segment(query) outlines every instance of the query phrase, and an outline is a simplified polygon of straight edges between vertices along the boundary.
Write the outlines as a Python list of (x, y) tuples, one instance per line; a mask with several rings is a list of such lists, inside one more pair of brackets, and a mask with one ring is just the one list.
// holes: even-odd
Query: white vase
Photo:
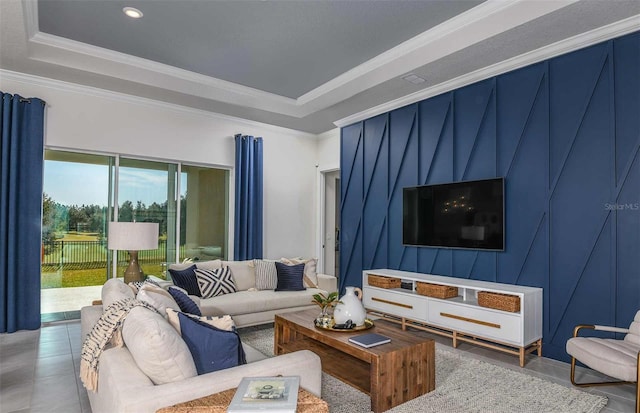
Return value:
[(362, 303), (362, 290), (357, 287), (345, 287), (346, 291), (345, 295), (340, 298), (340, 302), (335, 307), (333, 316), (336, 324), (343, 324), (350, 320), (357, 326), (361, 326), (365, 324), (366, 312)]

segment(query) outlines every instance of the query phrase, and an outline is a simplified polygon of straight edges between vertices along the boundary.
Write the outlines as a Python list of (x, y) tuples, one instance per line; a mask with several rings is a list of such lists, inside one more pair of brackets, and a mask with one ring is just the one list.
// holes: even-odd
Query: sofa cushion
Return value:
[(166, 313), (167, 315), (167, 319), (172, 326), (181, 334), (180, 322), (178, 315), (181, 313), (191, 318), (222, 330), (231, 331), (235, 330), (235, 324), (230, 315), (216, 316), (196, 316), (192, 314), (176, 311), (172, 309), (167, 309)]
[(159, 287), (163, 287), (160, 284), (153, 279), (149, 278), (147, 278), (143, 281), (138, 281), (130, 282), (128, 283), (129, 287), (133, 290), (134, 294), (137, 294), (142, 286), (146, 283), (149, 283), (155, 285)]
[(173, 263), (169, 265), (168, 269), (179, 270), (183, 270), (188, 268), (195, 264), (197, 268), (208, 269), (214, 269), (221, 268), (222, 261), (219, 259), (214, 260), (196, 261), (188, 261), (180, 263)]
[(239, 291), (249, 290), (251, 288), (255, 288), (255, 270), (253, 266), (253, 260), (249, 260), (245, 261), (222, 261), (222, 266), (228, 266), (230, 269), (235, 282), (236, 289)]
[(212, 326), (193, 319), (182, 313), (178, 313), (181, 329), (181, 334), (190, 351), (198, 373), (199, 375), (228, 368), (237, 366), (241, 364), (246, 364), (245, 354), (239, 336), (235, 330), (229, 331), (218, 329)]
[(195, 295), (199, 297), (201, 296), (200, 289), (199, 289), (195, 273), (196, 267), (194, 264), (189, 267), (184, 269), (179, 270), (175, 269), (168, 269), (174, 284), (186, 290), (189, 295)]
[(201, 297), (205, 299), (217, 296), (236, 292), (236, 287), (229, 266), (214, 270), (195, 269), (196, 275), (201, 294)]
[(196, 262), (196, 267), (200, 269), (211, 270), (222, 268), (222, 261), (219, 259), (214, 260), (200, 261)]
[(306, 287), (316, 288), (318, 287), (317, 266), (317, 258), (306, 259), (297, 257), (299, 258), (281, 258), (280, 261), (288, 265), (293, 265), (303, 263), (305, 264), (304, 273), (304, 283)]
[(162, 315), (166, 314), (166, 309), (169, 308), (180, 310), (179, 306), (170, 293), (158, 286), (150, 283), (143, 283), (140, 288), (136, 297), (139, 300), (144, 301), (151, 305)]
[(275, 262), (276, 261), (255, 259), (254, 262), (256, 282), (256, 288), (259, 290), (274, 290), (277, 285), (277, 272)]
[(160, 315), (142, 307), (135, 307), (129, 313), (124, 322), (122, 330), (122, 336), (125, 344), (139, 368), (146, 374), (153, 383), (160, 384), (180, 381), (197, 375), (197, 370), (188, 347), (176, 330)]
[(203, 299), (200, 303), (200, 308), (203, 315), (222, 315), (229, 314), (233, 316), (299, 307), (312, 306), (313, 294), (322, 292), (326, 294), (326, 291), (308, 288), (302, 291), (285, 291), (277, 292), (273, 290), (253, 291), (242, 291), (209, 299)]
[(167, 291), (169, 292), (179, 307), (182, 312), (193, 314), (198, 316), (202, 315), (196, 303), (188, 296), (184, 290), (178, 287), (173, 286), (169, 287)]
[(277, 284), (275, 291), (300, 291), (305, 289), (303, 282), (303, 275), (305, 264), (303, 263), (295, 265), (288, 265), (280, 262), (276, 262), (277, 276), (278, 277)]
[(129, 298), (134, 298), (136, 297), (132, 289), (120, 279), (116, 278), (111, 278), (106, 281), (101, 290), (101, 299), (103, 304), (103, 308), (105, 309), (115, 302), (118, 301)]

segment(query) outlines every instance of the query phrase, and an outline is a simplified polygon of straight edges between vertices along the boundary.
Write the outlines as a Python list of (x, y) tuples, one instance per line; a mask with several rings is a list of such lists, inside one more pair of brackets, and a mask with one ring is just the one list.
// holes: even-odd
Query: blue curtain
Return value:
[(40, 277), (43, 156), (44, 101), (35, 98), (25, 99), (19, 96), (0, 92), (0, 130), (1, 134), (0, 151), (0, 333), (9, 332), (25, 329), (38, 329), (40, 325)]
[(262, 137), (245, 136), (238, 134), (235, 138), (236, 149), (235, 166), (235, 221), (234, 260), (244, 260), (256, 258), (262, 258), (263, 240), (263, 158)]

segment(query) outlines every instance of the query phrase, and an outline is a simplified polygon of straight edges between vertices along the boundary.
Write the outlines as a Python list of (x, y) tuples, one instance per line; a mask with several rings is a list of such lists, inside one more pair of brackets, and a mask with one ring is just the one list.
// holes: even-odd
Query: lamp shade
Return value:
[(108, 249), (115, 250), (126, 250), (130, 251), (149, 250), (158, 248), (158, 237), (159, 223), (123, 222), (110, 222), (108, 230)]

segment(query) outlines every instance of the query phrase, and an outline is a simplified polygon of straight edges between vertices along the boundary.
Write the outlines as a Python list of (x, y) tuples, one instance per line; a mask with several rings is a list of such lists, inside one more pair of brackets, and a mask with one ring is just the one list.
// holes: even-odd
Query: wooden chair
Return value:
[[(571, 381), (573, 385), (582, 387), (632, 383), (636, 383), (636, 413), (640, 413), (640, 388), (638, 384), (640, 380), (640, 311), (638, 311), (629, 328), (623, 328), (595, 325), (579, 325), (575, 327), (573, 337), (567, 341), (566, 350), (571, 357)], [(576, 383), (575, 378), (576, 359), (592, 369), (619, 380), (613, 381), (586, 383)], [(593, 337), (579, 337), (578, 332), (584, 329), (588, 329), (596, 331), (603, 331), (626, 334), (623, 339), (609, 339)]]

